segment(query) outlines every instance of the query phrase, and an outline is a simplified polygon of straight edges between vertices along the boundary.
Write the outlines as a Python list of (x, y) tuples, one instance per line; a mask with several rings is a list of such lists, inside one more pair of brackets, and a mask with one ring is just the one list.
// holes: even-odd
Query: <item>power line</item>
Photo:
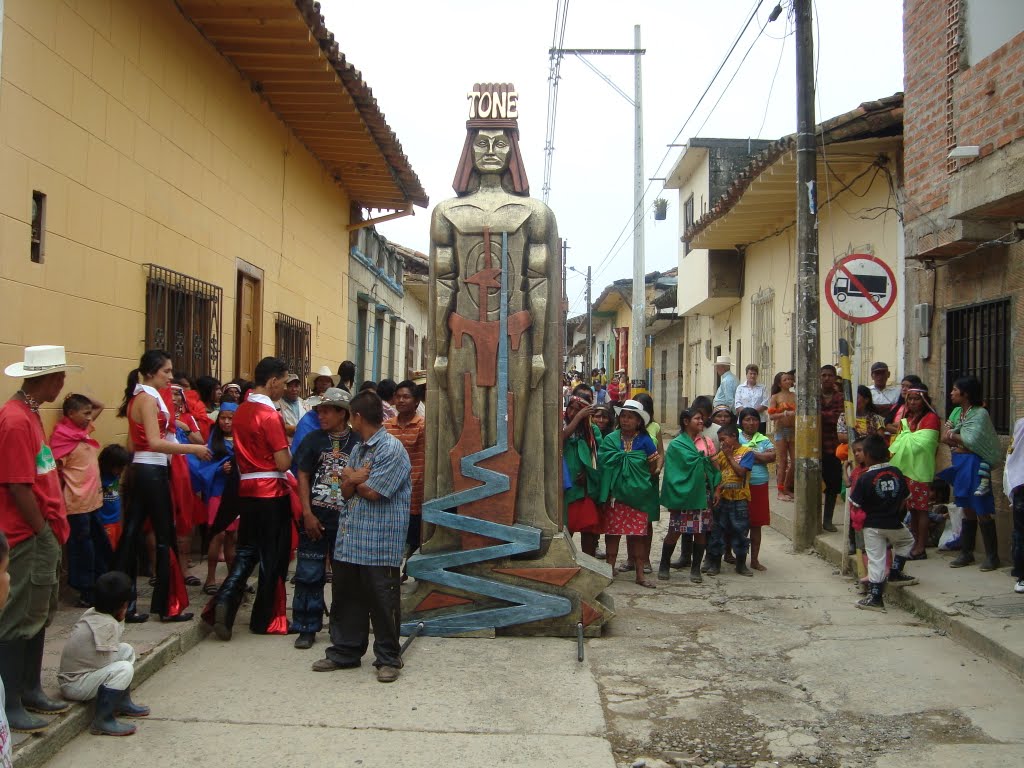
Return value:
[(546, 123), (544, 177), (542, 188), (542, 201), (548, 203), (550, 193), (553, 164), (554, 138), (557, 114), (558, 86), (563, 55), (560, 51), (563, 47), (566, 27), (569, 0), (556, 0), (556, 5), (549, 70), (549, 85)]
[[(721, 74), (743, 36), (757, 17), (758, 11), (764, 3), (764, 0), (757, 0), (751, 13), (739, 31), (729, 48), (708, 85), (703, 91), (687, 117), (671, 142), (673, 144), (677, 143), (684, 132), (703, 101), (708, 95), (718, 78)], [(635, 217), (637, 213), (638, 206), (634, 206), (629, 218), (618, 233), (607, 252), (595, 268), (594, 273), (595, 279), (604, 270), (612, 258), (625, 246), (625, 242), (621, 245), (618, 243), (635, 218), (637, 218), (637, 222), (630, 231), (631, 235), (643, 221), (642, 217)], [(776, 19), (781, 11), (781, 5), (777, 4), (768, 17), (767, 21), (758, 34), (759, 38), (767, 26)], [(658, 163), (653, 175), (655, 178), (672, 154), (673, 147), (670, 145), (667, 152)], [(648, 181), (643, 193), (642, 200), (646, 199), (648, 191), (653, 183), (653, 179)], [(709, 115), (709, 118), (714, 112), (714, 107)], [(727, 85), (725, 90), (729, 90)]]

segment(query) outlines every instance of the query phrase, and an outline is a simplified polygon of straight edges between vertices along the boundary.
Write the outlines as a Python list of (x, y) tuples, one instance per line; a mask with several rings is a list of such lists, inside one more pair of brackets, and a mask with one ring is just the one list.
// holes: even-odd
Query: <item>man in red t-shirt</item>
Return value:
[(282, 359), (267, 357), (260, 361), (254, 372), (255, 385), (235, 413), (233, 424), (234, 456), (239, 475), (238, 500), (240, 523), (235, 559), (230, 573), (204, 611), (203, 617), (221, 640), (230, 640), (234, 621), (250, 574), (259, 565), (258, 585), (250, 619), (250, 630), (257, 634), (287, 634), (285, 583), (291, 547), (292, 521), (289, 484), (286, 473), (293, 462), (282, 417), (273, 404), (284, 395), (288, 370), (287, 365)]
[(63, 346), (27, 347), (24, 362), (14, 363), (5, 369), (6, 376), (23, 380), (21, 387), (0, 410), (0, 528), (9, 540), (10, 597), (5, 609), (0, 614), (0, 674), (5, 692), (5, 711), (12, 731), (34, 733), (46, 728), (50, 723), (29, 713), (57, 714), (68, 710), (69, 704), (47, 698), (40, 685), (45, 629), (56, 611), (61, 550), (69, 531), (56, 463), (46, 440), (38, 411), (41, 404), (55, 401), (63, 388), (66, 370), (82, 368), (66, 364)]

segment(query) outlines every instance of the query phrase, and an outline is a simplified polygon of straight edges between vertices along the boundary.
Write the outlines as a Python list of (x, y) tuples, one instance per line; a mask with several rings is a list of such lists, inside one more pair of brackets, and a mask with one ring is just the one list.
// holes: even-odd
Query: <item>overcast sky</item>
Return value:
[[(453, 196), (451, 185), (465, 133), (466, 95), (474, 82), (513, 82), (519, 92), (520, 142), (533, 197), (542, 197), (550, 47), (554, 31), (556, 0), (532, 0), (492, 5), (462, 0), (392, 0), (386, 4), (321, 0), (322, 13), (349, 61), (361, 71), (429, 195), (432, 204)], [(575, 57), (565, 57), (561, 68), (550, 202), (562, 236), (569, 244), (568, 264), (584, 271), (593, 265), (595, 298), (609, 281), (632, 276), (632, 225), (627, 226), (633, 209), (633, 107)], [(642, 26), (645, 178), (667, 176), (681, 149), (666, 152), (758, 0), (569, 0), (564, 48), (631, 48), (634, 23)], [(775, 2), (763, 0), (755, 19), (679, 141), (695, 136), (776, 139), (795, 131), (795, 76), (791, 0), (782, 3), (786, 11), (757, 38)], [(815, 45), (818, 62), (818, 122), (903, 89), (902, 3), (897, 0), (817, 0)], [(670, 190), (668, 221), (654, 222), (651, 206), (663, 186), (655, 180), (645, 198), (646, 271), (678, 265), (678, 200)], [(392, 240), (427, 253), (429, 246), (429, 210), (418, 209), (416, 215), (378, 226), (378, 231)], [(629, 94), (633, 91), (633, 57), (603, 56), (589, 59)], [(584, 311), (583, 279), (570, 273), (567, 288), (571, 315)]]

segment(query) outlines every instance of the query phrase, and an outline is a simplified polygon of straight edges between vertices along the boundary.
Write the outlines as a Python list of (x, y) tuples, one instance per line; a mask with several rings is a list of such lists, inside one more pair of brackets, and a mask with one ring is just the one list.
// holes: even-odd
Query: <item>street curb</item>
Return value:
[[(885, 601), (916, 615), (941, 630), (961, 645), (1000, 665), (1024, 682), (1024, 657), (976, 629), (960, 617), (949, 615), (944, 608), (929, 601), (914, 591), (912, 587), (886, 590)], [(826, 561), (837, 567), (841, 567), (843, 555), (842, 551), (819, 535), (814, 544), (815, 552)]]
[[(16, 749), (13, 756), (14, 764), (19, 768), (38, 768), (44, 765), (67, 744), (88, 728), (92, 717), (92, 703), (74, 703), (67, 713), (59, 717), (39, 736), (35, 736)], [(209, 633), (204, 624), (196, 619), (190, 626), (179, 633), (167, 637), (137, 661), (132, 685), (133, 689), (172, 661), (198, 644)]]

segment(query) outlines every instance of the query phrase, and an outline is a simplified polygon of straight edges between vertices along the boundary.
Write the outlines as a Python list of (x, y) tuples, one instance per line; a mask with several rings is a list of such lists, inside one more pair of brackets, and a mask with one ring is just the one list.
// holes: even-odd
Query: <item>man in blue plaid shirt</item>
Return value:
[(313, 670), (322, 672), (359, 667), (368, 647), (369, 625), (373, 624), (375, 665), (379, 682), (392, 682), (397, 679), (403, 665), (400, 654), (400, 569), (409, 521), (411, 494), (411, 464), (405, 447), (383, 427), (383, 401), (374, 391), (364, 391), (351, 400), (351, 427), (363, 440), (351, 453), (348, 465), (342, 472), (341, 492), (347, 502), (340, 516), (333, 559), (332, 602), (329, 624), (331, 643), (324, 658), (312, 664)]

